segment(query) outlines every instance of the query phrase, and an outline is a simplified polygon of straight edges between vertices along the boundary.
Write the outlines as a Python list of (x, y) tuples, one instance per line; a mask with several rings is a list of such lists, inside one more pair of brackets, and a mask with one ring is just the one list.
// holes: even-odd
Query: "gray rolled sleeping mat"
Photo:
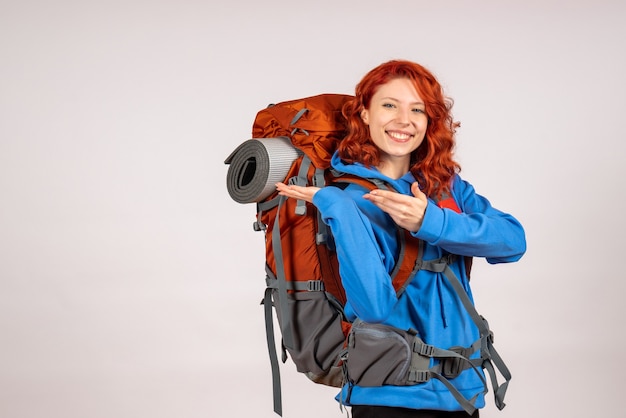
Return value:
[(284, 181), (292, 164), (302, 153), (292, 145), (288, 137), (278, 137), (276, 138), (255, 138), (245, 141), (235, 149), (225, 161), (229, 166), (227, 176), (227, 189), (232, 199), (239, 203), (248, 203), (261, 202), (275, 191), (275, 183)]

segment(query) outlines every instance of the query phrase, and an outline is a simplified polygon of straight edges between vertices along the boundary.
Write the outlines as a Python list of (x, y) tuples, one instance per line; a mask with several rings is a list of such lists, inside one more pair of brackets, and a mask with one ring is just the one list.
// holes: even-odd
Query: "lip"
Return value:
[(389, 138), (396, 142), (407, 142), (413, 138), (414, 136), (415, 135), (404, 131), (390, 130), (385, 131), (385, 132)]

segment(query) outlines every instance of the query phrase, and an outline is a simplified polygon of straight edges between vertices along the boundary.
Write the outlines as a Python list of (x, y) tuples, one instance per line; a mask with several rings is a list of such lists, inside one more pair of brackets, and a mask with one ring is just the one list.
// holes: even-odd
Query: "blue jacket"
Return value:
[[(406, 330), (417, 329), (425, 343), (442, 348), (471, 345), (478, 337), (478, 331), (447, 280), (441, 273), (420, 271), (398, 299), (391, 283), (390, 273), (393, 269), (399, 251), (396, 236), (396, 227), (390, 216), (362, 197), (368, 191), (361, 186), (352, 183), (344, 189), (327, 186), (315, 194), (313, 202), (330, 228), (335, 238), (342, 282), (347, 296), (345, 312), (350, 321), (358, 318), (364, 322), (385, 324)], [(484, 257), (490, 263), (514, 262), (521, 258), (526, 249), (524, 229), (515, 218), (492, 207), (488, 200), (477, 194), (469, 183), (456, 174), (452, 183), (451, 193), (463, 213), (459, 214), (449, 209), (440, 209), (434, 201), (429, 201), (421, 228), (413, 235), (425, 242), (424, 260), (440, 258), (445, 252), (472, 257)], [(350, 404), (392, 406), (416, 409), (463, 410), (441, 382), (431, 378), (428, 382), (409, 386), (353, 387), (350, 397)], [(367, 178), (377, 178), (389, 183), (398, 192), (411, 195), (410, 188), (415, 179), (410, 172), (396, 180), (388, 178), (374, 168), (367, 168), (360, 164), (344, 164), (335, 153), (331, 165), (339, 171)], [(451, 381), (468, 400), (483, 389), (483, 383), (471, 368)], [(471, 291), (462, 258), (451, 266), (472, 299)], [(480, 395), (475, 404), (479, 408), (484, 407), (484, 397)], [(345, 392), (337, 397), (345, 400)]]

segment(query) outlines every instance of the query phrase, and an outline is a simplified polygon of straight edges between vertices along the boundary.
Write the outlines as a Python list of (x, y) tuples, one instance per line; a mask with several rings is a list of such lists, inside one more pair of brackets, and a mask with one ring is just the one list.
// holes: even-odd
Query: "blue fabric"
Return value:
[[(389, 216), (363, 197), (368, 191), (360, 185), (350, 184), (344, 189), (333, 187), (322, 188), (314, 197), (313, 202), (332, 231), (336, 244), (342, 281), (347, 295), (346, 314), (351, 321), (357, 318), (365, 322), (385, 324), (403, 329), (416, 328), (426, 343), (443, 348), (471, 345), (478, 337), (478, 330), (445, 277), (439, 273), (420, 271), (398, 299), (390, 278), (398, 253), (395, 224)], [(492, 207), (487, 199), (477, 194), (471, 185), (456, 174), (452, 183), (451, 194), (463, 212), (459, 214), (449, 209), (440, 209), (434, 201), (429, 201), (421, 228), (413, 235), (425, 242), (424, 260), (440, 258), (445, 252), (474, 257), (484, 257), (490, 263), (515, 262), (525, 253), (526, 245), (523, 227), (515, 218)], [(417, 409), (463, 410), (441, 382), (432, 379), (425, 383), (411, 386), (353, 387), (349, 404), (393, 406)], [(410, 188), (415, 179), (410, 172), (399, 179), (390, 179), (374, 168), (368, 168), (360, 164), (345, 164), (334, 154), (331, 165), (339, 171), (367, 178), (377, 178), (389, 183), (398, 192), (411, 195)], [(451, 381), (468, 400), (483, 389), (483, 383), (472, 369), (465, 371)], [(461, 258), (451, 266), (472, 299), (472, 294)], [(474, 405), (479, 408), (484, 406), (484, 398), (481, 394)]]

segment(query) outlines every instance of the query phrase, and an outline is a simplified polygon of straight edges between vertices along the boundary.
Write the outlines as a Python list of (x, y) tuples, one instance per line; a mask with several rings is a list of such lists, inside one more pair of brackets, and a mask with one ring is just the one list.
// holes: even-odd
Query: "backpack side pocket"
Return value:
[(348, 351), (346, 363), (347, 377), (351, 383), (361, 386), (408, 385), (408, 376), (412, 358), (412, 341), (414, 337), (408, 332), (387, 325), (359, 322), (353, 324), (348, 341)]
[(297, 292), (288, 294), (288, 311), (290, 316), (288, 324), (284, 324), (285, 318), (281, 317), (280, 310), (276, 310), (279, 322), (284, 326), (290, 326), (293, 337), (294, 347), (285, 347), (298, 371), (305, 374), (315, 382), (337, 387), (341, 386), (340, 354), (343, 349), (346, 338), (342, 325), (342, 315), (329, 301), (324, 292)]

